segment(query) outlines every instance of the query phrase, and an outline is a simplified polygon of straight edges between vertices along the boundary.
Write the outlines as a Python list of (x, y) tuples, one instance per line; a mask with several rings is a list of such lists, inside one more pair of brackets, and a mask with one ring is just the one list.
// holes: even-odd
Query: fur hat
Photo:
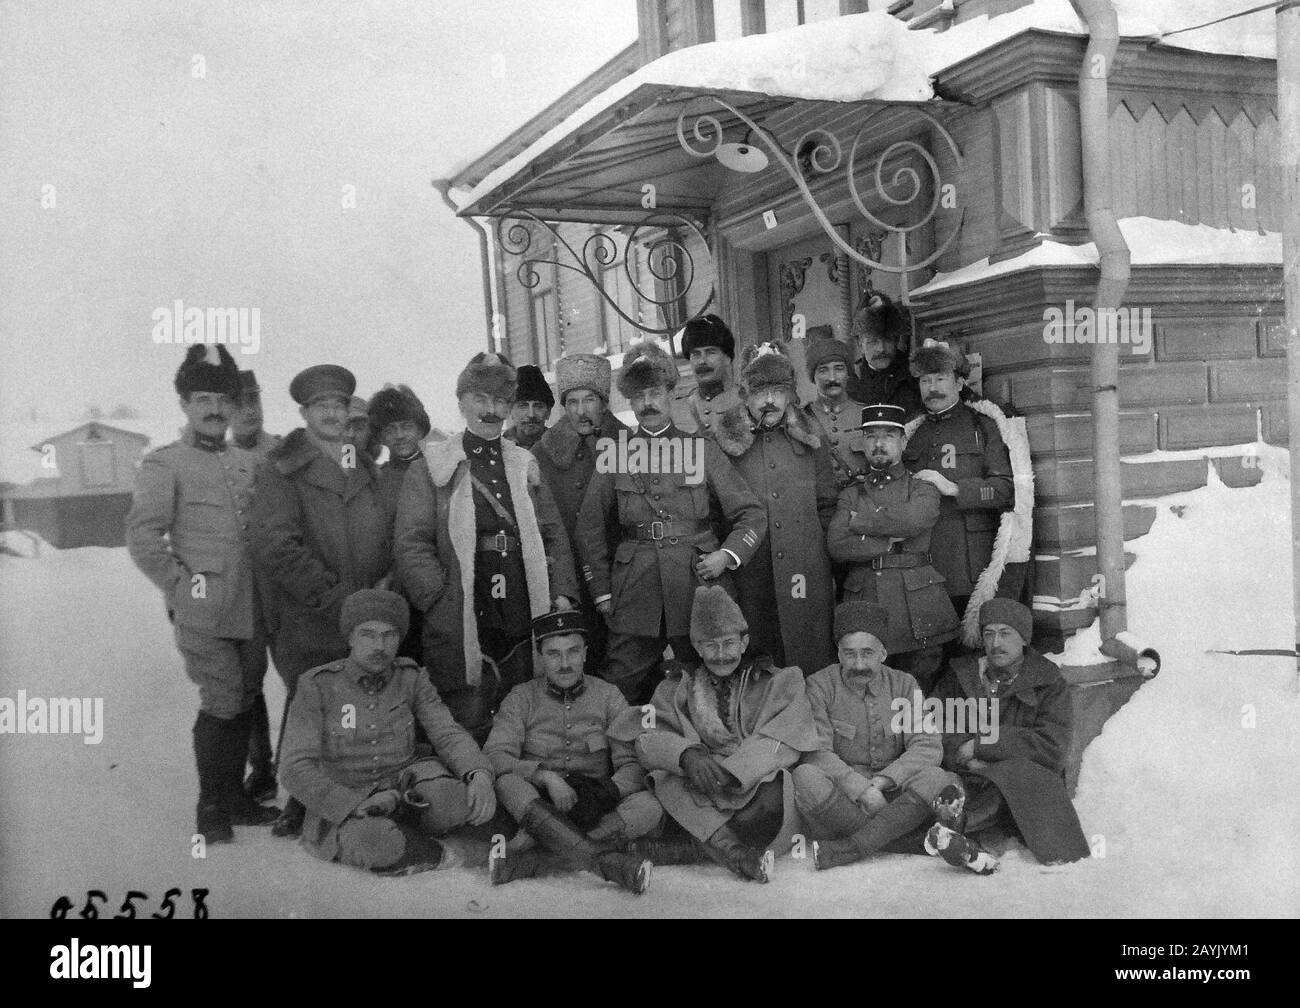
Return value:
[(742, 635), (748, 633), (748, 626), (737, 604), (719, 584), (696, 587), (692, 608), (690, 627), (690, 639), (704, 641), (726, 637), (733, 634)]
[(612, 372), (610, 363), (607, 358), (594, 354), (576, 353), (567, 355), (556, 361), (555, 368), (560, 404), (564, 403), (569, 392), (581, 389), (588, 389), (600, 396), (608, 403), (610, 397)]
[(260, 388), (253, 370), (240, 370), (239, 375), (241, 386), (241, 398), (248, 399), (260, 397)]
[(888, 613), (882, 606), (864, 601), (848, 601), (839, 604), (834, 611), (833, 636), (836, 645), (847, 635), (860, 632), (869, 634), (883, 645), (890, 635)]
[(535, 365), (522, 365), (517, 369), (515, 402), (544, 402), (549, 408), (553, 408), (555, 404), (555, 397), (540, 368)]
[(851, 325), (851, 332), (855, 338), (860, 338), (867, 333), (878, 334), (897, 344), (903, 344), (908, 329), (907, 320), (904, 310), (885, 294), (873, 291), (866, 295), (854, 314)]
[(809, 379), (813, 379), (819, 366), (831, 361), (841, 361), (851, 370), (853, 362), (853, 350), (843, 341), (831, 337), (826, 338), (810, 340), (805, 350), (805, 363)]
[(1009, 598), (995, 597), (984, 603), (979, 609), (979, 625), (981, 633), (986, 626), (993, 624), (1003, 624), (1011, 627), (1019, 634), (1026, 646), (1032, 641), (1033, 621), (1032, 612), (1023, 605)]
[(405, 599), (396, 593), (380, 589), (363, 589), (349, 595), (343, 602), (339, 622), (339, 628), (345, 640), (349, 638), (353, 630), (362, 623), (369, 621), (380, 621), (395, 627), (403, 639), (409, 630), (409, 608)]
[(673, 359), (656, 342), (646, 341), (635, 345), (626, 353), (618, 378), (618, 389), (625, 398), (630, 398), (635, 393), (657, 385), (662, 385), (669, 390), (675, 388), (678, 377), (677, 367)]
[(505, 356), (489, 352), (481, 352), (473, 356), (458, 377), (455, 394), (458, 398), (468, 392), (476, 392), (513, 402), (515, 398), (517, 372)]
[(419, 399), (409, 387), (403, 384), (395, 385), (387, 384), (372, 396), (368, 404), (368, 415), (373, 429), (379, 434), (389, 424), (401, 421), (411, 421), (421, 428), (420, 438), (428, 437), (431, 429), (431, 425), (428, 415)]
[(688, 359), (694, 349), (704, 347), (717, 347), (731, 359), (735, 359), (735, 339), (729, 328), (719, 316), (711, 314), (689, 320), (682, 331), (681, 340), (682, 357)]
[(226, 348), (219, 344), (195, 344), (190, 347), (175, 376), (174, 384), (177, 393), (184, 398), (195, 392), (208, 392), (223, 393), (233, 400), (239, 400), (242, 392), (242, 384), (238, 367)]
[(965, 355), (960, 349), (951, 344), (927, 338), (922, 345), (913, 352), (910, 359), (910, 370), (912, 375), (918, 378), (923, 375), (951, 371), (958, 377), (965, 378), (969, 376), (970, 366)]
[(782, 388), (792, 392), (796, 389), (793, 364), (775, 344), (769, 342), (754, 346), (745, 347), (742, 357), (742, 366), (739, 382), (742, 391), (746, 396), (770, 388)]

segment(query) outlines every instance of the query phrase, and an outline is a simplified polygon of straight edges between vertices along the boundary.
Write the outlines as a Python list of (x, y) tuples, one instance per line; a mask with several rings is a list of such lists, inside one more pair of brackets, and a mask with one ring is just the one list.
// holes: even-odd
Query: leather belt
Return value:
[(520, 549), (520, 542), (518, 538), (502, 533), (491, 536), (482, 536), (478, 538), (477, 549), (481, 552), (499, 552), (503, 554)]
[(708, 522), (699, 520), (689, 521), (655, 521), (646, 523), (622, 524), (622, 533), (624, 540), (639, 541), (657, 541), (665, 539), (678, 539), (687, 537), (710, 529)]
[(930, 553), (899, 553), (880, 556), (869, 561), (870, 568), (874, 570), (901, 568), (911, 568), (931, 563)]

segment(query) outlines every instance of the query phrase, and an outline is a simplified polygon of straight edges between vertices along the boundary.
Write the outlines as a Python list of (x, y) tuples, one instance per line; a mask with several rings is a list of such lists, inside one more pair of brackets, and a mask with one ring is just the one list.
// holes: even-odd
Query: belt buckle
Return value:
[(504, 557), (507, 553), (507, 537), (505, 533), (499, 533), (495, 535), (496, 548)]
[(883, 564), (884, 556), (871, 558), (870, 564), (872, 569), (877, 570), (877, 571), (883, 569)]
[(661, 541), (664, 537), (665, 526), (663, 521), (652, 521), (650, 524), (650, 538), (654, 541)]

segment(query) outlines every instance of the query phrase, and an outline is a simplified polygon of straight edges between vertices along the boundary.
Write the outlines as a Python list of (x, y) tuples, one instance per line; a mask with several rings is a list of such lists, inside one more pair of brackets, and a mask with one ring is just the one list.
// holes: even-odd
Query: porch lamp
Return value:
[(747, 131), (741, 143), (723, 143), (717, 148), (716, 157), (718, 162), (728, 169), (744, 173), (757, 173), (763, 171), (768, 165), (769, 159), (763, 150), (749, 143), (752, 130)]

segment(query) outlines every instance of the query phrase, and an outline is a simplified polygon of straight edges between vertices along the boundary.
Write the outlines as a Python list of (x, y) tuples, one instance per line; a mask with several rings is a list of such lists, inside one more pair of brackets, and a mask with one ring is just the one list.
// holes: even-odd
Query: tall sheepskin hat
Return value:
[(748, 633), (748, 626), (737, 604), (719, 584), (696, 587), (691, 614), (690, 635), (692, 640), (713, 640), (734, 634), (741, 635)]
[(414, 392), (404, 384), (395, 385), (387, 384), (369, 400), (368, 411), (370, 422), (376, 433), (380, 433), (389, 424), (401, 421), (410, 421), (416, 423), (421, 429), (420, 438), (428, 437), (431, 429), (431, 423), (424, 407)]
[(553, 408), (555, 404), (554, 395), (540, 368), (535, 365), (528, 364), (520, 366), (517, 370), (516, 383), (516, 402), (544, 402), (548, 408)]
[(957, 347), (949, 343), (927, 338), (922, 345), (913, 352), (910, 359), (910, 370), (914, 377), (951, 371), (958, 377), (965, 378), (969, 376), (970, 366), (965, 354)]
[(839, 604), (834, 611), (833, 636), (837, 645), (847, 635), (860, 632), (869, 634), (882, 644), (890, 638), (888, 612), (880, 605), (863, 601), (848, 601)]
[(564, 403), (569, 393), (581, 389), (593, 391), (608, 403), (610, 397), (612, 370), (607, 358), (595, 354), (585, 353), (573, 353), (560, 358), (555, 364), (556, 378), (560, 403)]
[(472, 357), (458, 378), (456, 388), (457, 397), (469, 392), (475, 392), (514, 402), (517, 378), (515, 369), (505, 356), (489, 352), (481, 352)]
[(692, 350), (703, 347), (717, 347), (730, 359), (735, 360), (735, 338), (726, 323), (717, 315), (710, 314), (689, 320), (682, 331), (681, 344), (682, 357), (689, 359)]
[(839, 361), (851, 369), (853, 365), (853, 350), (844, 342), (832, 336), (810, 340), (805, 351), (805, 363), (810, 381), (814, 377), (818, 367), (830, 361)]
[(630, 398), (635, 393), (660, 384), (670, 390), (676, 387), (678, 376), (677, 367), (672, 357), (655, 342), (647, 341), (634, 345), (626, 354), (618, 378), (618, 388), (623, 397)]
[(242, 393), (242, 384), (238, 366), (225, 347), (219, 344), (196, 344), (190, 347), (176, 374), (174, 382), (177, 393), (184, 398), (195, 392), (210, 392), (223, 393), (233, 400), (238, 400)]
[(742, 355), (742, 366), (739, 382), (742, 392), (748, 396), (771, 388), (780, 388), (793, 392), (795, 388), (795, 375), (793, 366), (788, 358), (775, 344), (769, 342), (746, 347)]

